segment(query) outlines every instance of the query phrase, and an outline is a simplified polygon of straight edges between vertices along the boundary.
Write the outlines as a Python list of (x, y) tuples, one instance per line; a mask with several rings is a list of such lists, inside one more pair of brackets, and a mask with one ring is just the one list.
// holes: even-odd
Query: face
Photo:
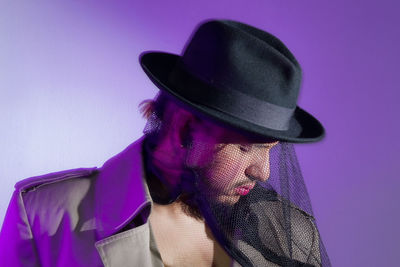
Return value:
[(216, 201), (226, 204), (233, 204), (237, 202), (241, 196), (247, 195), (255, 185), (257, 181), (265, 182), (270, 176), (269, 153), (272, 148), (276, 143), (245, 143), (223, 144), (217, 145), (218, 149), (214, 155), (212, 163), (205, 173), (204, 180), (210, 192)]
[(233, 205), (243, 196), (247, 195), (252, 189), (258, 181), (265, 182), (269, 177), (270, 173), (269, 154), (271, 149), (278, 144), (278, 141), (260, 143), (242, 135), (214, 125), (204, 125), (195, 131), (192, 137), (193, 143), (188, 161), (189, 165), (196, 168), (201, 177), (202, 189), (213, 200), (222, 204)]

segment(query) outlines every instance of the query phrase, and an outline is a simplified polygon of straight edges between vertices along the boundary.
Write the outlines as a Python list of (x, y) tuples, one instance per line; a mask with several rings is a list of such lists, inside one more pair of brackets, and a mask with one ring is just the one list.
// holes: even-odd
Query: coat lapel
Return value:
[(155, 244), (154, 237), (152, 236), (150, 224), (146, 223), (137, 227), (114, 235), (97, 242), (96, 243), (96, 247), (103, 262), (106, 267), (127, 267), (131, 266), (156, 267), (163, 267), (162, 259)]
[(107, 161), (101, 168), (96, 182), (95, 191), (95, 212), (97, 235), (97, 241), (95, 245), (104, 265), (112, 267), (121, 266), (163, 266), (161, 259), (151, 232), (150, 226), (145, 217), (145, 224), (125, 231), (119, 232), (144, 210), (151, 208), (151, 198), (144, 180), (145, 176), (142, 159), (142, 145), (144, 138), (143, 137), (130, 145), (124, 150)]
[(110, 159), (101, 167), (95, 188), (95, 209), (96, 225), (99, 239), (103, 239), (119, 231), (135, 217), (144, 208), (151, 205), (151, 199), (146, 185), (144, 182), (144, 173), (142, 161), (142, 155), (141, 151), (144, 138), (142, 138), (130, 145), (124, 150)]

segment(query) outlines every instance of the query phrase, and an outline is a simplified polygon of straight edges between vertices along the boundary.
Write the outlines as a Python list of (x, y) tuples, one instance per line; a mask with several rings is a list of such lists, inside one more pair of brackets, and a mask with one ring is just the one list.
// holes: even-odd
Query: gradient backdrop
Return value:
[(100, 166), (110, 157), (122, 150), (140, 136), (145, 122), (137, 111), (137, 106), (141, 100), (153, 97), (157, 90), (142, 71), (138, 63), (138, 55), (145, 50), (160, 50), (179, 53), (196, 24), (205, 18), (226, 18), (239, 20), (269, 31), (286, 43), (299, 60), (304, 72), (303, 88), (300, 94), (299, 105), (319, 118), (326, 127), (327, 136), (321, 143), (297, 146), (297, 151), (322, 236), (333, 266), (400, 266), (397, 260), (400, 247), (399, 212), (399, 134), (398, 103), (400, 95), (397, 83), (400, 41), (398, 12), (399, 2), (391, 1), (252, 0), (154, 1), (10, 1), (2, 0), (0, 6), (0, 221), (2, 222), (15, 182), (27, 177), (70, 168)]

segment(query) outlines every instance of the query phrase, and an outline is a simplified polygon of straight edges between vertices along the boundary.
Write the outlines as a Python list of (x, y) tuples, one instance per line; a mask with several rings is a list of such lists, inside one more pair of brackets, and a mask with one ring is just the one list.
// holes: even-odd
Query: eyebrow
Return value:
[(276, 142), (261, 144), (255, 144), (256, 147), (263, 148), (267, 148), (275, 145), (279, 143), (279, 141), (276, 141)]

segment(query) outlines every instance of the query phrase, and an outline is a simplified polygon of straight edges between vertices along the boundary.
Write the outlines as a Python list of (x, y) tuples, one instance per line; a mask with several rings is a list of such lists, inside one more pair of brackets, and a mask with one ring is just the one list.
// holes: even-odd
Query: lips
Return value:
[(247, 185), (243, 185), (235, 188), (235, 192), (240, 195), (242, 196), (247, 195), (254, 186), (256, 184), (249, 184)]

